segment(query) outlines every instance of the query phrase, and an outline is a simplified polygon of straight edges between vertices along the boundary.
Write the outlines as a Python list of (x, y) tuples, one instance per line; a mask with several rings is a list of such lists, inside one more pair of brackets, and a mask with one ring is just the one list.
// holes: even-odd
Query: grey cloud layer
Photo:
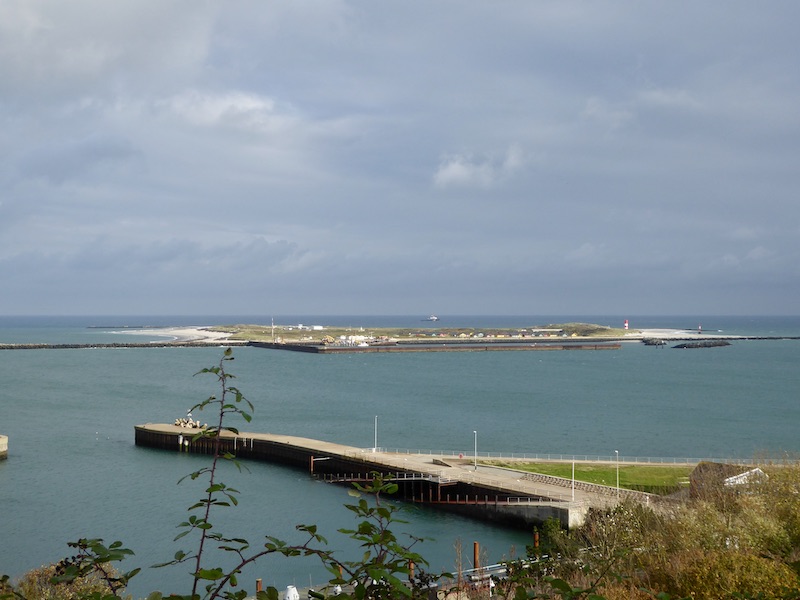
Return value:
[(791, 1), (758, 6), (743, 2), (671, 3), (599, 3), (313, 2), (297, 1), (218, 3), (84, 0), (71, 3), (6, 0), (0, 8), (0, 275), (6, 283), (0, 313), (470, 313), (794, 313), (800, 278), (800, 173), (800, 84), (795, 63), (800, 50), (793, 27), (800, 11)]

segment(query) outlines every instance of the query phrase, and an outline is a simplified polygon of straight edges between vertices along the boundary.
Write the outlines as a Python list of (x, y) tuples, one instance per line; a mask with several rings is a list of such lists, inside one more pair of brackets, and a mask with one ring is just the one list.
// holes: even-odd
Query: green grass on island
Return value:
[(333, 340), (351, 336), (363, 336), (367, 338), (404, 340), (425, 339), (464, 339), (531, 338), (619, 338), (640, 332), (637, 331), (584, 323), (562, 323), (560, 324), (535, 324), (522, 328), (476, 328), (462, 327), (456, 328), (423, 326), (416, 328), (372, 328), (355, 326), (349, 327), (330, 327), (323, 325), (263, 325), (251, 324), (219, 325), (207, 329), (231, 334), (230, 340), (259, 341), (275, 341), (293, 343), (321, 343), (324, 339)]
[[(635, 465), (619, 464), (619, 483), (621, 488), (659, 494), (668, 494), (687, 486), (689, 475), (695, 466)], [(617, 474), (616, 465), (612, 463), (581, 463), (575, 462), (575, 480), (614, 487)], [(568, 479), (572, 479), (572, 463), (527, 463), (483, 461), (483, 463)]]

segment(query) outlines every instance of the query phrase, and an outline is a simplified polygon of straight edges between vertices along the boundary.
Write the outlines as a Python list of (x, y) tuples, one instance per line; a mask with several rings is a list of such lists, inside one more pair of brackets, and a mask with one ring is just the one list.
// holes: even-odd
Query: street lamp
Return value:
[(374, 441), (373, 452), (377, 452), (378, 430), (378, 417), (376, 414), (374, 421)]
[(475, 430), (473, 431), (474, 437), (474, 470), (477, 470), (477, 431)]
[(572, 501), (576, 500), (575, 499), (575, 461), (573, 457), (572, 466), (572, 483), (571, 487), (572, 495)]
[(619, 451), (615, 449), (616, 461), (616, 481), (617, 495), (617, 499), (619, 499), (620, 492), (619, 475)]

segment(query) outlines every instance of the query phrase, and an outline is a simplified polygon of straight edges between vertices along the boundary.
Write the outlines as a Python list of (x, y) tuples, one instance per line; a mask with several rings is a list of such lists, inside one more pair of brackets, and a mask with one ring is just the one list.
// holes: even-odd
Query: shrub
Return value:
[[(63, 572), (60, 565), (47, 565), (27, 572), (20, 580), (17, 587), (19, 593), (29, 600), (79, 600), (89, 595), (98, 593), (103, 594), (107, 592), (107, 582), (99, 572), (93, 572), (69, 582), (54, 582), (55, 577)], [(108, 573), (115, 577), (119, 575), (112, 565), (107, 565)]]
[(659, 572), (651, 574), (650, 583), (654, 588), (697, 600), (715, 600), (723, 598), (742, 597), (757, 597), (764, 600), (785, 598), (788, 590), (797, 590), (798, 582), (797, 576), (791, 568), (780, 562), (760, 556), (736, 551), (716, 551), (708, 553), (696, 551), (680, 556), (675, 555), (667, 568)]

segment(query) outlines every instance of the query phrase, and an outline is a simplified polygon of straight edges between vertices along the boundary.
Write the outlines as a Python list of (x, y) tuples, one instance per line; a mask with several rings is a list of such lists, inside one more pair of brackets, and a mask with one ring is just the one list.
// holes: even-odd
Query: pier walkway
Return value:
[[(644, 493), (532, 474), (506, 468), (476, 464), (472, 457), (460, 457), (385, 452), (378, 448), (360, 448), (301, 437), (262, 433), (222, 433), (223, 450), (232, 453), (241, 459), (251, 459), (288, 464), (301, 468), (326, 481), (345, 484), (368, 481), (372, 473), (378, 472), (398, 484), (400, 497), (407, 501), (419, 503), (481, 519), (528, 527), (554, 517), (568, 528), (582, 524), (589, 508), (611, 506), (623, 498), (632, 496), (648, 503), (650, 497)], [(135, 427), (136, 445), (210, 455), (213, 451), (213, 440), (206, 438), (191, 440), (198, 430), (174, 425), (149, 423)]]

